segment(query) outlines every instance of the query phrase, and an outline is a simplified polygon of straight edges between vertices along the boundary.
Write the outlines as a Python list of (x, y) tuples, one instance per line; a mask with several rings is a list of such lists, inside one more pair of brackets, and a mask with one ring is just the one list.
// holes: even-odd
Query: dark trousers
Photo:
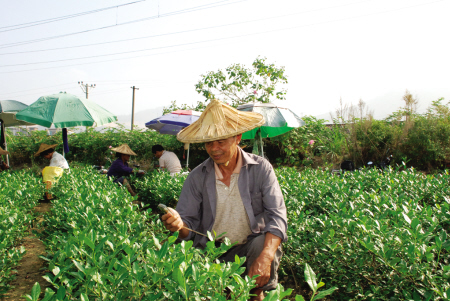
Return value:
[[(247, 275), (249, 269), (254, 261), (261, 253), (264, 247), (265, 235), (260, 235), (248, 241), (244, 244), (238, 245), (232, 248), (219, 258), (222, 262), (235, 262), (235, 255), (238, 255), (240, 257), (246, 257), (246, 261), (244, 265), (246, 267), (246, 271), (244, 272), (243, 276)], [(273, 260), (271, 266), (270, 277), (269, 281), (266, 285), (261, 288), (265, 291), (272, 290), (276, 288), (278, 281), (278, 276), (277, 272), (282, 254), (281, 243), (276, 252)]]

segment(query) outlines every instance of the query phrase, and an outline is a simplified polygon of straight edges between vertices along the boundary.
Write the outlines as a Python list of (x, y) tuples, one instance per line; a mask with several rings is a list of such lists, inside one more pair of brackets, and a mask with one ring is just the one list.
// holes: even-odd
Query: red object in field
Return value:
[(201, 112), (199, 112), (191, 110), (178, 110), (171, 112), (171, 114), (184, 115), (189, 115), (200, 116), (201, 114)]

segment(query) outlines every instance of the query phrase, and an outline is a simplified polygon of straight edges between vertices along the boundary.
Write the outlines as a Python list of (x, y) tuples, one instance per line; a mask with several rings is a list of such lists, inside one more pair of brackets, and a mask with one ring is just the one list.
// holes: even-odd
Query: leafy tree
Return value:
[(207, 106), (206, 102), (198, 101), (197, 104), (198, 105), (192, 106), (185, 104), (178, 105), (175, 99), (174, 101), (172, 101), (170, 106), (166, 107), (163, 108), (163, 115), (178, 110), (192, 110), (202, 112), (206, 107)]
[(211, 71), (204, 75), (196, 85), (196, 91), (204, 96), (208, 100), (219, 98), (229, 103), (234, 107), (253, 101), (257, 101), (267, 103), (275, 99), (284, 100), (287, 89), (281, 87), (288, 82), (285, 73), (285, 67), (278, 67), (273, 64), (268, 64), (265, 58), (258, 57), (252, 64), (252, 68), (247, 68), (243, 65), (239, 64), (234, 64), (226, 68), (225, 70)]

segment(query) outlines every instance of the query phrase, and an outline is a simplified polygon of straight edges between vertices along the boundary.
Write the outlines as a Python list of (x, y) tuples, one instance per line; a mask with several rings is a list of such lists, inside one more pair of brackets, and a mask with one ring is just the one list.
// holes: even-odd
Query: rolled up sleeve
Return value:
[(264, 231), (265, 233), (269, 232), (281, 238), (283, 242), (287, 240), (287, 214), (283, 196), (276, 176), (272, 166), (265, 160), (263, 164), (262, 162), (264, 172), (261, 173), (262, 179), (261, 177), (262, 183), (261, 188), (263, 205), (265, 212), (265, 226)]

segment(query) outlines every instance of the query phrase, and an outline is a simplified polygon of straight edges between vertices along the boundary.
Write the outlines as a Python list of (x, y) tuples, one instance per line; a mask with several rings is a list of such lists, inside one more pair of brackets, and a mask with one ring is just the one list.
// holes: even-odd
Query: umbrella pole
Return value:
[[(0, 119), (1, 125), (1, 132), (0, 134), (3, 139), (2, 140), (3, 145), (1, 145), (2, 149), (4, 146), (4, 150), (7, 151), (6, 134), (5, 129), (6, 131), (6, 128), (2, 119)], [(9, 167), (9, 157), (7, 153), (6, 158), (6, 163)]]
[(262, 134), (260, 129), (259, 137), (260, 136), (261, 151), (261, 153), (263, 158), (264, 158), (263, 145), (262, 138)]
[(189, 158), (190, 144), (188, 146), (187, 158), (186, 167), (188, 169), (189, 162)]

